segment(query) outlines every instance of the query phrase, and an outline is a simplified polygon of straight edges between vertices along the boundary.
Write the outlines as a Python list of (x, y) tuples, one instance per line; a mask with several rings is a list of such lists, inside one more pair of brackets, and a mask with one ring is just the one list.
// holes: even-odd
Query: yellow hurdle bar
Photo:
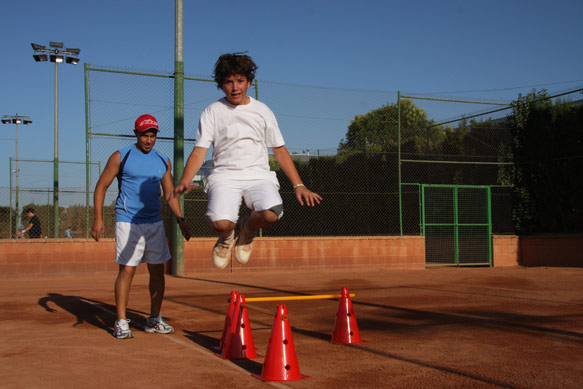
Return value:
[(245, 308), (272, 316), (275, 316), (277, 312), (265, 309), (251, 305), (246, 304), (242, 304), (241, 307), (241, 308)]
[[(335, 294), (333, 295), (316, 295), (294, 296), (281, 296), (265, 297), (245, 298), (245, 302), (257, 302), (278, 301), (304, 300), (313, 300), (332, 299), (342, 298), (342, 294)], [(350, 298), (355, 297), (355, 294), (349, 294)]]

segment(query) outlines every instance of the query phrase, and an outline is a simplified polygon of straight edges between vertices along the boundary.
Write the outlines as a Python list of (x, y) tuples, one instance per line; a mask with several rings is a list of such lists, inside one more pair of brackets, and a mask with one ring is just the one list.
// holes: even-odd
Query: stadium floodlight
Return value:
[(41, 51), (46, 49), (46, 46), (40, 45), (35, 43), (31, 43), (31, 45), (33, 49), (33, 50), (37, 51)]
[(54, 158), (53, 201), (54, 218), (53, 216), (54, 228), (53, 235), (56, 239), (60, 237), (59, 228), (59, 207), (58, 203), (59, 193), (59, 182), (58, 131), (58, 64), (65, 62), (69, 64), (77, 65), (80, 61), (77, 57), (81, 50), (77, 48), (66, 48), (62, 42), (57, 42), (49, 41), (50, 48), (34, 43), (30, 43), (34, 51), (33, 58), (38, 62), (47, 62), (47, 54), (39, 54), (36, 52), (49, 53), (50, 62), (55, 63), (54, 71), (54, 75), (55, 84), (54, 89), (55, 93), (54, 106)]
[(58, 63), (62, 63), (64, 61), (64, 57), (62, 55), (58, 55), (54, 54), (56, 55), (50, 55), (50, 62)]
[(77, 65), (79, 62), (79, 58), (66, 56), (66, 63), (73, 64), (73, 65)]
[[(29, 116), (21, 116), (17, 114), (15, 115), (4, 115), (0, 121), (4, 124), (14, 124), (16, 130), (15, 145), (16, 143), (15, 162), (15, 206), (16, 214), (20, 216), (19, 209), (19, 179), (18, 156), (18, 125), (21, 124), (28, 125), (32, 123)], [(15, 226), (15, 232), (19, 231), (18, 230), (18, 226)]]
[(33, 54), (33, 58), (34, 58), (36, 62), (44, 62), (48, 61), (48, 56), (45, 54)]

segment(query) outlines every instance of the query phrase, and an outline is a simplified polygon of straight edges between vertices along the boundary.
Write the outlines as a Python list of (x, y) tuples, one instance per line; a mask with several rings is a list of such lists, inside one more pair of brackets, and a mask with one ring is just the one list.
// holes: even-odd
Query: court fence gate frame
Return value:
[(492, 266), (492, 228), (491, 205), (491, 188), (487, 186), (461, 185), (434, 185), (420, 184), (420, 190), (421, 226), (422, 234), (425, 238), (426, 254), (426, 266)]

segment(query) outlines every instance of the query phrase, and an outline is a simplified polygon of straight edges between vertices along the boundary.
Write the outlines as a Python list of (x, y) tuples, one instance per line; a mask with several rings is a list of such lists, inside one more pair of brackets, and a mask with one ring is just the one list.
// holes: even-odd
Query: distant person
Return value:
[(17, 233), (23, 231), (25, 227), (21, 224), (20, 224), (18, 228), (18, 232), (14, 234), (17, 239), (23, 239), (25, 235)]
[(69, 227), (65, 230), (64, 234), (65, 232), (65, 238), (70, 239), (72, 238), (71, 229), (71, 227)]
[(39, 218), (35, 214), (35, 210), (32, 208), (27, 208), (24, 212), (29, 219), (29, 225), (22, 230), (18, 231), (15, 235), (20, 236), (27, 232), (29, 238), (40, 238), (42, 233), (41, 223)]
[[(145, 332), (166, 334), (174, 332), (174, 328), (165, 322), (160, 313), (165, 287), (164, 265), (171, 257), (160, 212), (161, 206), (161, 187), (165, 196), (170, 196), (174, 190), (171, 164), (169, 158), (154, 149), (159, 129), (157, 120), (148, 114), (139, 116), (135, 122), (134, 133), (137, 139), (136, 143), (118, 150), (111, 155), (95, 189), (94, 198), (94, 222), (90, 233), (97, 242), (105, 229), (102, 214), (105, 194), (113, 179), (117, 177), (119, 191), (115, 206), (116, 261), (119, 265), (119, 271), (114, 285), (117, 315), (113, 335), (119, 339), (125, 339), (133, 337), (126, 314), (131, 284), (137, 267), (141, 262), (146, 262), (150, 276), (149, 287), (151, 301), (150, 314), (145, 327)], [(168, 201), (171, 210), (176, 217), (183, 236), (188, 240), (190, 236), (189, 228), (182, 216), (178, 198)]]
[[(208, 179), (207, 193), (208, 201), (206, 216), (219, 238), (213, 249), (212, 255), (214, 267), (224, 268), (230, 263), (232, 248), (235, 244), (235, 235), (238, 236), (235, 251), (237, 262), (244, 264), (249, 260), (255, 233), (260, 229), (270, 226), (283, 216), (283, 202), (279, 192), (279, 183), (275, 172), (270, 170), (268, 148), (272, 149), (277, 162), (292, 184), (297, 199), (301, 205), (313, 206), (320, 203), (322, 197), (305, 187), (287, 150), (275, 116), (267, 105), (247, 95), (247, 91), (254, 79), (257, 66), (249, 56), (241, 54), (225, 54), (220, 56), (215, 65), (214, 76), (218, 88), (224, 92), (225, 97), (207, 106), (201, 115), (196, 135), (196, 145), (189, 157), (181, 179), (172, 196), (181, 195), (189, 189), (191, 181), (204, 162), (207, 151), (213, 145), (213, 169)], [(252, 212), (249, 216), (238, 216), (242, 199)]]

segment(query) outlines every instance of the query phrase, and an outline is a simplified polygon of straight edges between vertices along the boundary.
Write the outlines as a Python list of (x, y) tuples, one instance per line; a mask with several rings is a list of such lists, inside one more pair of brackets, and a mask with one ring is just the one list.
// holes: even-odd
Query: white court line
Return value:
[[(248, 371), (237, 365), (228, 360), (218, 357), (215, 354), (208, 350), (199, 346), (195, 346), (190, 342), (186, 342), (169, 335), (161, 337), (163, 339), (168, 340), (188, 348), (199, 353), (204, 355), (211, 356), (225, 365), (229, 367), (249, 375), (251, 374)], [(267, 382), (261, 381), (274, 387), (279, 388), (288, 388), (288, 386), (279, 382)], [(111, 314), (115, 318), (118, 314), (110, 310), (98, 305), (94, 306), (105, 312)], [(142, 330), (144, 330), (143, 326), (137, 323), (133, 323), (134, 326)]]

